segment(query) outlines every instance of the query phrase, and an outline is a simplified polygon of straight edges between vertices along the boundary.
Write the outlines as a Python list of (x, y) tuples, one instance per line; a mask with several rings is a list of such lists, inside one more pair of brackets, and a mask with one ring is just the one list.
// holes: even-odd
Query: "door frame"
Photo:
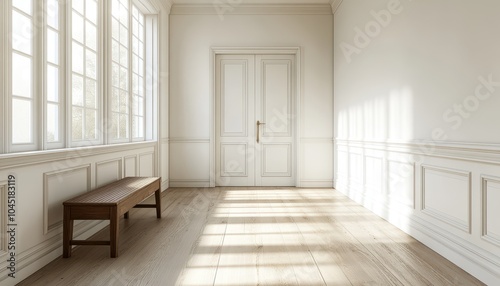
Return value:
[(210, 187), (215, 187), (216, 172), (215, 161), (216, 148), (215, 139), (215, 118), (216, 108), (215, 104), (216, 60), (216, 55), (235, 55), (239, 54), (266, 55), (295, 55), (295, 81), (293, 93), (295, 93), (294, 120), (294, 128), (295, 136), (294, 140), (295, 164), (294, 168), (295, 176), (295, 186), (300, 188), (301, 168), (301, 158), (300, 154), (301, 122), (301, 99), (302, 89), (301, 66), (301, 51), (300, 47), (211, 47), (210, 52), (209, 74), (210, 74), (209, 102), (210, 106), (210, 121), (209, 128), (210, 138), (209, 149), (210, 168), (209, 172), (210, 176)]

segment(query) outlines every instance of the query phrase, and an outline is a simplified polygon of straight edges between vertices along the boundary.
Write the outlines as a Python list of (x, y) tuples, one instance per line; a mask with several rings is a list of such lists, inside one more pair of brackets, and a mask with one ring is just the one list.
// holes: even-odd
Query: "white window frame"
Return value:
[[(72, 142), (72, 100), (71, 89), (72, 69), (71, 65), (72, 29), (71, 22), (72, 8), (71, 1), (59, 0), (59, 64), (59, 142), (48, 142), (47, 125), (48, 94), (47, 85), (47, 63), (48, 55), (46, 51), (48, 38), (47, 33), (48, 26), (46, 14), (47, 0), (33, 0), (33, 7), (32, 74), (32, 95), (30, 99), (32, 103), (32, 142), (28, 144), (12, 144), (12, 117), (14, 110), (12, 110), (12, 61), (13, 49), (10, 38), (12, 22), (13, 0), (0, 1), (0, 34), (0, 101), (0, 155), (29, 151), (38, 151), (98, 145), (107, 145), (111, 143), (104, 127), (109, 114), (111, 96), (105, 92), (110, 88), (111, 65), (108, 61), (104, 62), (105, 56), (112, 52), (109, 39), (111, 15), (109, 0), (97, 0), (98, 6), (97, 58), (98, 108), (96, 131), (98, 140), (84, 140), (80, 142)], [(144, 138), (133, 138), (132, 123), (132, 72), (129, 73), (129, 93), (130, 103), (129, 140), (120, 143), (132, 143), (158, 140), (159, 104), (159, 28), (160, 7), (157, 1), (145, 0), (129, 0), (130, 5), (129, 18), (132, 19), (132, 4), (144, 15), (145, 42), (144, 61), (145, 68), (144, 81), (145, 110), (144, 125)], [(129, 36), (129, 68), (132, 69), (132, 22), (130, 19)]]

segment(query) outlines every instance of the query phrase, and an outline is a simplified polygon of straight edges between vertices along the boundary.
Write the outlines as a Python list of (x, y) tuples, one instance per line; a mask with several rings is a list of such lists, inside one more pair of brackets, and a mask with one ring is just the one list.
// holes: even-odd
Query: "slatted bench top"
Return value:
[(66, 206), (77, 205), (84, 205), (88, 206), (97, 205), (101, 206), (108, 205), (118, 205), (134, 194), (138, 190), (146, 187), (160, 179), (157, 177), (127, 177), (122, 179), (98, 188), (86, 193), (68, 200), (62, 204)]

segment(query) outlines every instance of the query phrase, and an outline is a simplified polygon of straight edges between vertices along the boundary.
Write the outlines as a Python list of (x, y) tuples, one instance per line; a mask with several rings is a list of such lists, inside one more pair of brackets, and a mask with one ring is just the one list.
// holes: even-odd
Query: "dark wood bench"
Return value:
[[(156, 208), (157, 218), (161, 218), (161, 179), (157, 177), (127, 177), (122, 179), (98, 188), (64, 202), (63, 237), (63, 258), (71, 257), (72, 245), (110, 245), (110, 254), (113, 258), (118, 256), (119, 226), (119, 219), (122, 214), (128, 219), (128, 211), (132, 208)], [(110, 220), (110, 241), (83, 240), (73, 240), (73, 220)], [(155, 193), (155, 204), (138, 204)]]

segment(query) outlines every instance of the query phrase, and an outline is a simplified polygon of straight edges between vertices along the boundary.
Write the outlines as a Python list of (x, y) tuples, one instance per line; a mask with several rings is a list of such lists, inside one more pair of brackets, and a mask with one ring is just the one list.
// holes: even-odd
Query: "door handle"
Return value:
[(259, 143), (260, 129), (260, 125), (266, 124), (263, 122), (257, 121), (257, 143)]

